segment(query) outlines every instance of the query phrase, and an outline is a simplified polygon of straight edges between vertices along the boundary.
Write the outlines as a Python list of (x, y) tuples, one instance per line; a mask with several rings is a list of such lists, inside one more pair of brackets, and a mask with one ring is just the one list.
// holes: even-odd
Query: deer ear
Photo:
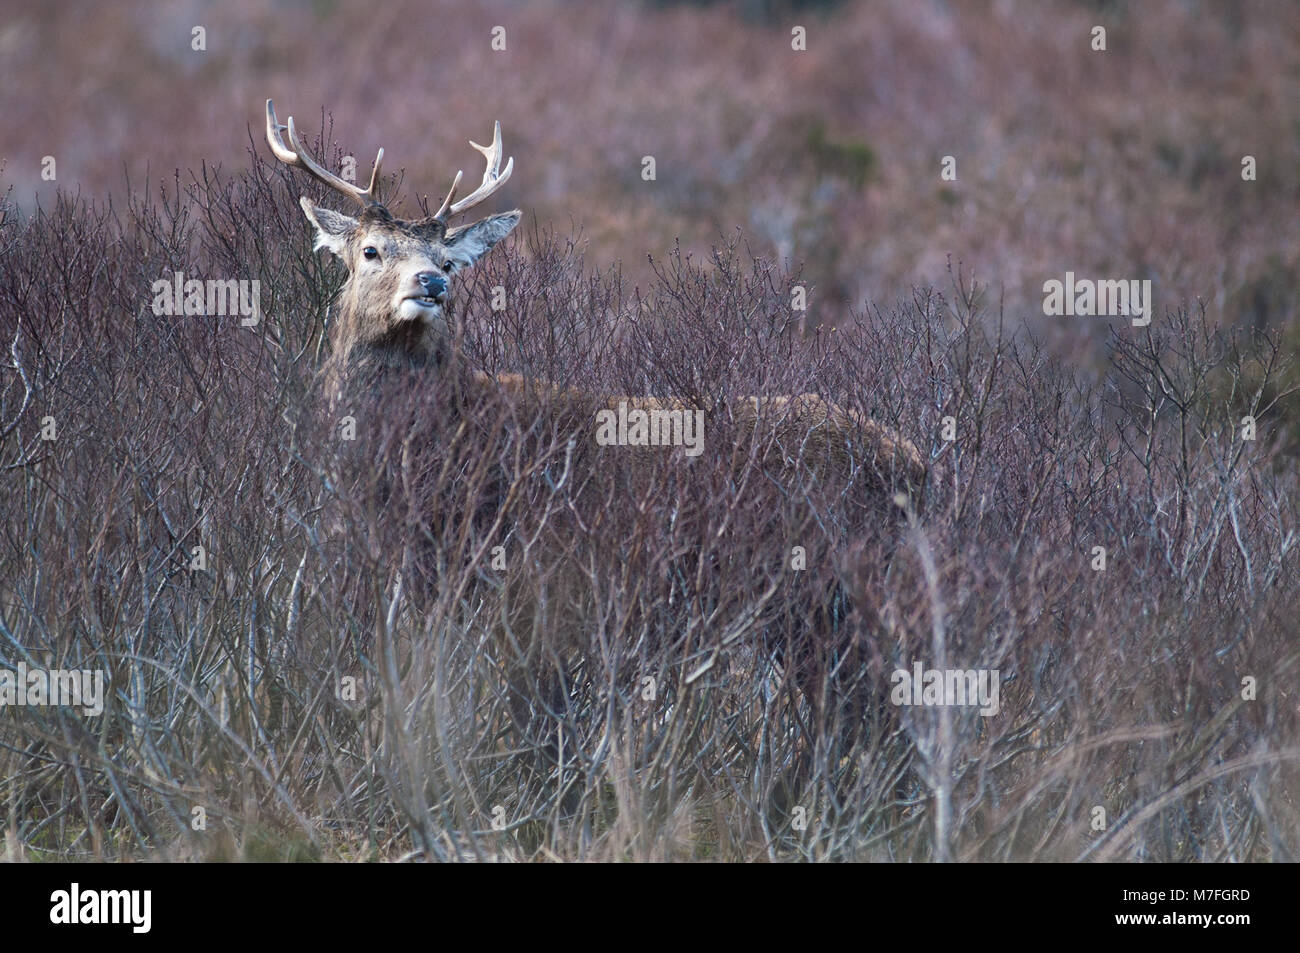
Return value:
[(317, 205), (305, 196), (300, 199), (300, 204), (307, 218), (316, 229), (316, 239), (313, 250), (325, 248), (344, 259), (348, 236), (359, 226), (357, 219)]
[(450, 257), (459, 268), (469, 267), (511, 231), (520, 221), (522, 214), (518, 209), (488, 217), (472, 224), (451, 230), (443, 241)]

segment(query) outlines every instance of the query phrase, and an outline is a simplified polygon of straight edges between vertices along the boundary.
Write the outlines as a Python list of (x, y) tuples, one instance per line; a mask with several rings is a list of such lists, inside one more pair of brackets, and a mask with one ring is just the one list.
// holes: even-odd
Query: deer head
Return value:
[[(512, 230), (522, 217), (519, 210), (493, 215), (468, 225), (449, 228), (449, 220), (482, 202), (500, 188), (513, 173), (512, 157), (501, 170), (502, 145), (500, 123), (496, 123), (491, 145), (470, 144), (487, 159), (482, 182), (472, 193), (455, 202), (463, 172), (457, 172), (446, 198), (433, 216), (414, 220), (396, 219), (379, 200), (376, 192), (384, 151), (379, 150), (367, 188), (363, 189), (323, 169), (301, 146), (292, 116), (284, 126), (278, 122), (271, 99), (266, 100), (266, 133), (271, 149), (280, 161), (304, 170), (324, 184), (357, 202), (361, 210), (356, 217), (328, 209), (302, 196), (299, 204), (316, 231), (316, 249), (326, 248), (342, 260), (350, 274), (339, 295), (335, 357), (340, 363), (359, 356), (382, 364), (407, 365), (441, 362), (449, 343), (452, 306), (450, 283), (461, 270), (469, 267)], [(281, 137), (287, 130), (288, 144)]]

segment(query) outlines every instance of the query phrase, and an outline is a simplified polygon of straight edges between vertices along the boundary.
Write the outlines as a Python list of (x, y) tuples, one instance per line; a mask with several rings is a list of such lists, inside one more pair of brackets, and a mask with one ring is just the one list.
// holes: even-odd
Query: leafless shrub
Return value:
[[(1282, 350), (1268, 334), (1223, 337), (1195, 309), (1115, 332), (1108, 383), (1091, 386), (983, 303), (967, 281), (800, 336), (788, 289), (796, 278), (727, 244), (699, 265), (683, 254), (657, 264), (654, 284), (627, 294), (617, 273), (590, 272), (566, 239), (541, 231), (484, 262), (466, 290), (462, 355), (474, 366), (617, 393), (683, 395), (724, 405), (738, 394), (819, 392), (907, 434), (932, 460), (927, 498), (908, 517), (797, 468), (778, 477), (722, 414), (708, 446), (742, 456), (738, 470), (649, 450), (643, 467), (604, 469), (570, 440), (582, 422), (543, 401), (524, 407), (479, 392), (451, 424), (437, 380), (396, 383), (348, 442), (314, 397), (339, 273), (316, 258), (280, 174), (254, 155), (247, 173), (206, 171), (142, 190), (120, 211), (62, 196), (48, 212), (0, 219), (1, 460), (0, 665), (105, 670), (111, 690), (98, 720), (65, 708), (9, 707), (0, 712), (0, 788), (8, 857), (196, 856), (472, 859), (1293, 859), (1297, 849), (1295, 655), (1287, 609), (1296, 596), (1295, 473), (1275, 455), (1281, 431), (1260, 383), (1283, 372)], [(939, 662), (999, 670), (1000, 713), (892, 706), (890, 673)], [(153, 314), (150, 284), (171, 273), (262, 281), (263, 320)], [(1241, 441), (1242, 380), (1259, 438)], [(504, 317), (486, 304), (497, 283), (513, 289)], [(790, 569), (793, 546), (806, 548), (807, 570)]]

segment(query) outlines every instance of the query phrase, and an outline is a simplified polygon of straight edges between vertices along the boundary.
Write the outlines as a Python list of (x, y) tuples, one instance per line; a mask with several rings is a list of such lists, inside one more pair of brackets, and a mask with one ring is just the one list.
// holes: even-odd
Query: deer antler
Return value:
[(505, 169), (499, 171), (502, 154), (502, 145), (500, 121), (495, 122), (493, 141), (490, 146), (483, 146), (471, 140), (470, 144), (485, 157), (486, 167), (481, 184), (476, 190), (458, 202), (452, 204), (463, 174), (463, 170), (457, 172), (449, 192), (433, 218), (445, 221), (448, 217), (457, 215), (480, 203), (501, 187), (509, 178), (513, 169), (513, 157), (508, 160)]
[[(274, 109), (272, 99), (266, 101), (267, 118), (266, 123), (267, 140), (276, 157), (288, 165), (303, 169), (324, 184), (354, 199), (363, 207), (380, 206), (376, 191), (384, 150), (379, 148), (368, 187), (364, 190), (334, 175), (316, 163), (299, 143), (293, 117), (288, 117), (287, 125), (279, 124)], [(280, 134), (286, 129), (288, 133), (289, 145), (285, 144)]]

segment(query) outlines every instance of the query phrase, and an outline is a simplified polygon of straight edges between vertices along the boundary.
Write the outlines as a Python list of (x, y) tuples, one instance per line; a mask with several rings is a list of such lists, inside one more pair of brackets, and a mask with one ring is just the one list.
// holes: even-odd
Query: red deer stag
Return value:
[[(502, 149), (500, 122), (496, 123), (491, 145), (470, 144), (487, 158), (481, 185), (463, 199), (454, 201), (464, 172), (458, 171), (447, 196), (433, 216), (416, 220), (397, 220), (378, 199), (376, 192), (384, 150), (379, 150), (368, 186), (364, 190), (328, 172), (311, 158), (299, 141), (293, 118), (280, 125), (270, 99), (266, 103), (267, 139), (276, 157), (360, 204), (357, 218), (321, 207), (304, 196), (299, 202), (316, 232), (316, 249), (328, 249), (342, 260), (350, 274), (340, 294), (330, 373), (337, 384), (368, 371), (386, 368), (438, 367), (451, 357), (453, 304), (448, 281), (480, 258), (515, 227), (522, 217), (519, 209), (492, 215), (471, 224), (450, 228), (449, 219), (475, 207), (503, 186), (513, 172), (513, 158), (501, 169)], [(850, 466), (847, 447), (865, 448), (868, 459), (865, 471), (914, 490), (924, 481), (925, 465), (914, 444), (884, 425), (840, 407), (813, 393), (793, 396), (747, 397), (728, 409), (743, 424), (766, 419), (797, 440), (776, 442), (780, 447), (798, 447), (803, 460), (825, 460), (827, 466)], [(680, 401), (631, 396), (594, 397), (606, 409), (682, 409)], [(523, 394), (537, 389), (515, 374), (492, 375), (473, 373), (472, 382)]]
[[(326, 171), (304, 151), (292, 118), (280, 125), (270, 99), (266, 104), (266, 135), (271, 148), (280, 161), (300, 169), (361, 206), (356, 218), (319, 206), (304, 196), (299, 203), (316, 232), (316, 245), (339, 256), (349, 273), (339, 294), (328, 371), (332, 393), (358, 379), (370, 380), (394, 370), (402, 381), (414, 372), (440, 376), (454, 369), (461, 387), (555, 407), (567, 406), (570, 418), (588, 431), (585, 465), (594, 472), (611, 464), (593, 468), (596, 429), (590, 415), (600, 410), (695, 411), (680, 400), (587, 394), (512, 375), (492, 375), (466, 369), (456, 352), (450, 282), (506, 236), (521, 221), (519, 210), (492, 215), (470, 224), (450, 227), (450, 219), (480, 204), (505, 184), (514, 168), (512, 158), (502, 167), (501, 125), (497, 122), (490, 146), (471, 143), (487, 160), (480, 185), (457, 202), (461, 172), (434, 216), (414, 220), (396, 219), (376, 197), (383, 152), (381, 148), (365, 190)], [(841, 485), (869, 483), (868, 492), (875, 501), (889, 501), (896, 490), (919, 491), (925, 476), (925, 465), (915, 445), (893, 430), (813, 394), (742, 398), (708, 412), (723, 411), (736, 437), (734, 455), (724, 453), (721, 465), (739, 467), (752, 437), (767, 435), (760, 463), (768, 473), (782, 473), (801, 465), (807, 473), (834, 475)], [(553, 642), (543, 655), (580, 657), (584, 647), (573, 633), (584, 631), (586, 619), (549, 617), (542, 626), (526, 609), (518, 627)], [(511, 635), (500, 647), (512, 683), (538, 685), (536, 675), (526, 670), (538, 660), (534, 645)], [(645, 454), (629, 453), (619, 459), (648, 459)], [(816, 676), (803, 679), (813, 692)], [(819, 611), (819, 606), (807, 605), (805, 615)], [(788, 633), (780, 639), (790, 646)]]

